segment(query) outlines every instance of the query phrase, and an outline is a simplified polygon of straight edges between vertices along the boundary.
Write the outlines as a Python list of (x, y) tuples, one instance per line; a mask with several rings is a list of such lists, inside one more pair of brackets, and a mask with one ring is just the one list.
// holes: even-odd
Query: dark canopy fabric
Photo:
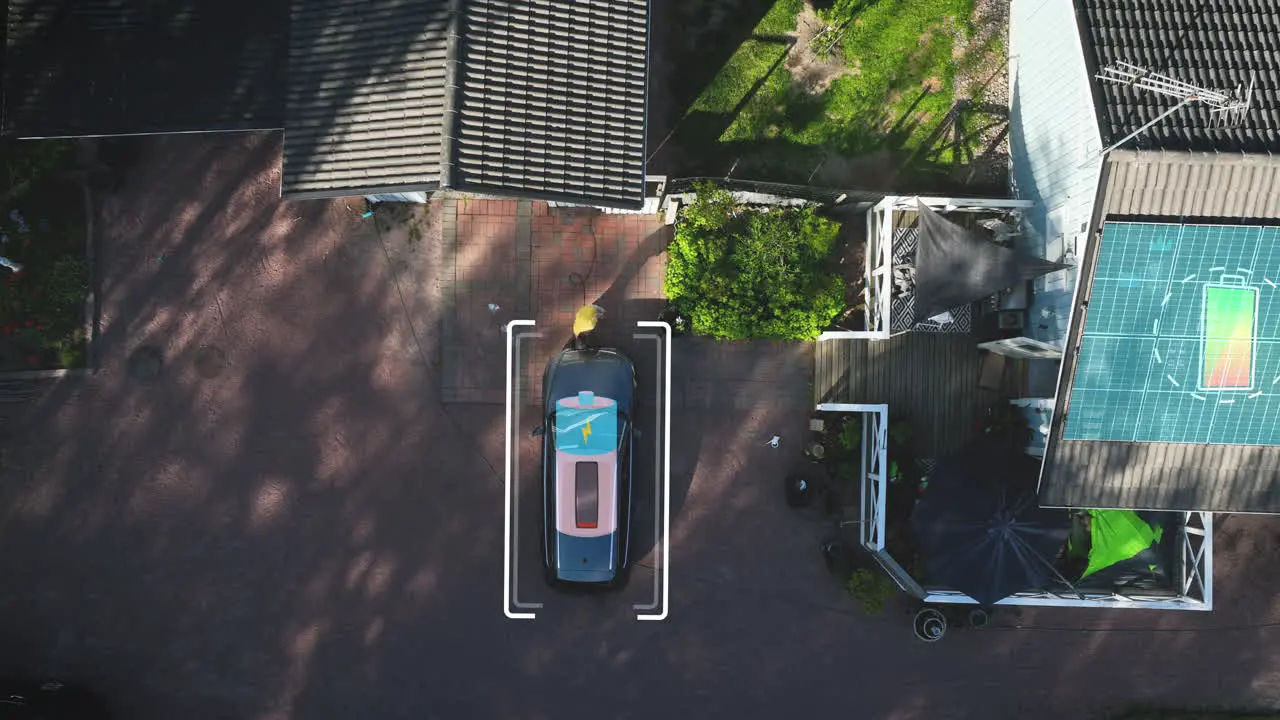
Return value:
[(1004, 438), (987, 436), (945, 461), (929, 476), (927, 488), (910, 519), (927, 572), (926, 584), (950, 587), (962, 591), (985, 606), (1018, 592), (1047, 587), (1054, 574), (1051, 563), (1065, 543), (1071, 527), (1067, 511), (1039, 508), (1036, 495), (1039, 460), (1019, 451)]
[(921, 322), (955, 307), (971, 303), (1013, 286), (1020, 281), (1026, 281), (1069, 266), (1042, 259), (998, 245), (943, 218), (922, 202), (918, 202), (920, 219), (914, 276), (914, 323)]

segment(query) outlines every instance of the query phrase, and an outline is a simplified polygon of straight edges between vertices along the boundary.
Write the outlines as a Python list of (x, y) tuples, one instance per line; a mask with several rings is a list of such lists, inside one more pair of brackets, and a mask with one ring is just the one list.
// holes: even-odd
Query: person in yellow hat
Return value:
[(589, 337), (595, 330), (598, 321), (604, 314), (604, 309), (594, 304), (588, 304), (581, 307), (576, 313), (573, 327), (574, 341), (579, 350), (590, 346)]

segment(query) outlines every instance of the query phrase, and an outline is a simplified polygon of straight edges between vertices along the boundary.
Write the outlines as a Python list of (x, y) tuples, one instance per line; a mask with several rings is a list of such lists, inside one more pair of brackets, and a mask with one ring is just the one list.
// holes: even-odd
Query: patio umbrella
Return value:
[(1066, 511), (1039, 508), (1036, 496), (1039, 462), (997, 437), (986, 436), (960, 453), (939, 464), (912, 516), (912, 524), (930, 583), (960, 590), (986, 606), (1020, 591), (1046, 587), (1051, 577), (1060, 577), (1051, 562), (1065, 543), (1071, 527)]

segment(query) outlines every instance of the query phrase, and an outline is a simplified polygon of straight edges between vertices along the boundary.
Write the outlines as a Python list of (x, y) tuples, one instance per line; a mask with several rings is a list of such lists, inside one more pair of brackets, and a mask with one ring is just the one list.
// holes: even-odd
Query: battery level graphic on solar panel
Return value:
[(1256, 341), (1258, 326), (1259, 288), (1245, 285), (1245, 277), (1236, 275), (1223, 275), (1218, 283), (1208, 283), (1203, 286), (1200, 391), (1238, 391), (1251, 390), (1254, 386)]

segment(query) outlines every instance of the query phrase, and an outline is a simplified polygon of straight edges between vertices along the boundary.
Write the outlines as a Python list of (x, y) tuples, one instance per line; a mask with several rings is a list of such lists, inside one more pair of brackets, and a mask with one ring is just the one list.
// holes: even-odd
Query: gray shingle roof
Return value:
[(361, 195), (441, 188), (639, 209), (644, 193), (649, 0), (99, 0), (9, 0), (2, 132), (22, 136), (155, 133), (208, 130), (285, 128), (282, 194), (293, 198)]
[(1100, 198), (1104, 212), (1114, 216), (1165, 217), (1203, 217), (1280, 219), (1280, 158), (1263, 155), (1115, 150), (1111, 153), (1104, 167)]
[[(1096, 269), (1096, 235), (1082, 257), (1077, 303), (1065, 345), (1058, 408), (1052, 419), (1039, 495), (1042, 505), (1096, 508), (1280, 512), (1280, 447), (1262, 446), (1064, 440), (1065, 419), (1070, 413), (1076, 363)], [(1270, 221), (1280, 217), (1280, 157), (1116, 150), (1104, 162), (1095, 225), (1109, 219), (1137, 218), (1173, 222), (1190, 219), (1222, 218), (1229, 224)]]
[(625, 207), (640, 207), (644, 194), (648, 17), (648, 0), (468, 0), (463, 13), (450, 185), (462, 189)]
[(1180, 510), (1207, 510), (1221, 512), (1280, 512), (1280, 450), (1274, 447), (1163, 443), (1096, 442), (1068, 440), (1060, 441), (1050, 462), (1047, 456), (1046, 473), (1052, 472), (1053, 482), (1042, 482), (1039, 498), (1042, 505), (1056, 507)]
[(292, 198), (435, 189), (439, 183), (447, 79), (450, 13), (448, 0), (295, 0), (291, 19), (282, 194)]
[(282, 126), (287, 0), (191, 0), (166, 3), (141, 0), (77, 0), (71, 3), (48, 0), (8, 0), (3, 85), (3, 134), (28, 137), (134, 134), (211, 130), (274, 129)]
[[(1280, 151), (1280, 13), (1272, 0), (1077, 0), (1086, 52), (1092, 47), (1092, 60), (1100, 67), (1118, 61), (1129, 62), (1192, 84), (1223, 91), (1247, 85), (1252, 76), (1256, 81), (1252, 108), (1240, 128), (1215, 127), (1207, 107), (1195, 104), (1181, 109), (1129, 142), (1126, 147), (1151, 149), (1243, 151), (1247, 152)], [(1106, 145), (1120, 139), (1176, 104), (1176, 100), (1110, 83), (1098, 83), (1100, 129)]]

